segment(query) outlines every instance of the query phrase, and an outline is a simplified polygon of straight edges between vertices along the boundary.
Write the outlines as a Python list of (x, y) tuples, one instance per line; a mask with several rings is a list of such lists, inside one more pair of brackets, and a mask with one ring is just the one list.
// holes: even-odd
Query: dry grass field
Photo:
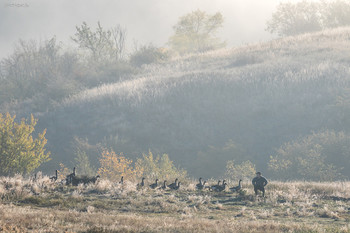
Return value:
[[(7, 232), (350, 232), (350, 182), (317, 183), (313, 182), (270, 182), (267, 187), (267, 198), (255, 197), (249, 181), (243, 182), (243, 190), (239, 193), (231, 193), (228, 189), (224, 192), (200, 191), (195, 189), (196, 181), (186, 180), (179, 190), (153, 190), (148, 188), (138, 189), (136, 184), (126, 181), (123, 185), (106, 180), (100, 180), (94, 184), (68, 186), (59, 181), (54, 182), (45, 176), (35, 180), (25, 179), (20, 176), (0, 178), (0, 231)], [(230, 181), (228, 187), (235, 186)], [(215, 184), (214, 180), (208, 183)]]

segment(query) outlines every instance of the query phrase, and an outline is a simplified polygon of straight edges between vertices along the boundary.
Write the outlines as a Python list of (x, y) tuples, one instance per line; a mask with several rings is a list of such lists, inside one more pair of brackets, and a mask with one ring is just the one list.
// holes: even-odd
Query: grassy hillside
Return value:
[[(243, 161), (250, 160), (257, 165), (257, 170), (267, 171), (270, 155), (275, 154), (277, 149), (287, 142), (292, 142), (313, 133), (328, 130), (347, 134), (350, 126), (347, 119), (349, 107), (347, 98), (350, 86), (350, 28), (342, 28), (334, 30), (271, 41), (271, 42), (218, 51), (175, 59), (167, 63), (146, 66), (142, 73), (129, 80), (102, 86), (85, 91), (66, 99), (55, 109), (39, 116), (39, 127), (48, 129), (47, 136), (53, 159), (44, 169), (56, 169), (58, 162), (73, 162), (72, 142), (74, 137), (86, 139), (92, 145), (101, 143), (133, 159), (150, 150), (159, 153), (168, 153), (175, 163), (188, 170), (190, 175), (211, 177), (222, 175), (227, 160)], [(92, 161), (96, 162), (96, 155), (90, 155)]]

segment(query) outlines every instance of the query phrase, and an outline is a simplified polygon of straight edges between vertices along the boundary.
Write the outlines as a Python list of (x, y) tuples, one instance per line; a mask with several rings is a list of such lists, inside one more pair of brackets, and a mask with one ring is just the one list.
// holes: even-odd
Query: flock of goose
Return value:
[[(94, 177), (80, 176), (82, 177), (76, 176), (75, 170), (75, 166), (73, 169), (73, 173), (67, 175), (65, 180), (67, 184), (71, 184), (76, 186), (81, 183), (82, 183), (86, 184), (91, 182), (95, 183), (99, 177), (99, 176)], [(203, 180), (200, 176), (199, 181), (200, 182), (196, 184), (196, 189), (198, 190), (202, 190), (207, 189), (211, 191), (221, 192), (225, 190), (227, 186), (226, 180), (221, 181), (219, 180), (217, 184), (211, 185), (206, 185), (207, 181), (203, 181)], [(152, 189), (163, 189), (163, 190), (167, 189), (176, 190), (180, 189), (181, 182), (178, 181), (177, 177), (174, 182), (168, 185), (166, 180), (164, 180), (162, 184), (159, 184), (158, 179), (155, 180), (155, 183), (150, 184), (148, 187)], [(235, 186), (228, 189), (233, 192), (237, 192), (241, 190), (242, 189), (242, 185), (241, 184), (242, 180), (240, 179), (237, 186)], [(137, 184), (137, 188), (142, 188), (146, 187), (145, 184), (145, 179), (147, 179), (143, 177), (140, 183)], [(56, 181), (58, 177), (58, 172), (56, 169), (56, 173), (54, 177), (50, 177), (51, 180)], [(124, 178), (122, 175), (120, 182), (118, 183), (123, 184), (124, 182)]]
[[(203, 181), (203, 179), (199, 177), (199, 183), (196, 184), (196, 189), (198, 190), (202, 190), (207, 189), (211, 191), (221, 192), (225, 190), (227, 186), (226, 180), (221, 181), (219, 180), (217, 184), (209, 186), (206, 185), (207, 181)], [(167, 189), (178, 190), (180, 187), (181, 182), (178, 181), (177, 177), (174, 182), (168, 185), (166, 180), (161, 184), (159, 184), (159, 180), (157, 179), (156, 178), (155, 183), (150, 184), (148, 188), (155, 189)], [(237, 186), (235, 186), (228, 189), (233, 192), (237, 192), (241, 190), (242, 189), (242, 185), (241, 184), (242, 180), (240, 179)], [(142, 178), (142, 179), (141, 183), (137, 184), (137, 188), (141, 188), (145, 187), (145, 178)]]
[[(225, 190), (227, 185), (226, 180), (223, 180), (221, 184), (221, 180), (219, 180), (217, 184), (209, 186), (206, 186), (206, 181), (203, 182), (202, 178), (199, 178), (199, 183), (196, 184), (196, 188), (199, 190), (208, 189), (212, 191), (220, 192)], [(228, 189), (233, 192), (237, 192), (241, 190), (242, 189), (242, 185), (241, 184), (242, 180), (240, 179), (237, 186), (235, 186)]]
[[(168, 189), (177, 190), (180, 188), (181, 181), (180, 183), (177, 178), (176, 178), (174, 183), (167, 185), (167, 181), (165, 179), (162, 185), (159, 185), (158, 181), (160, 180), (156, 179), (155, 181), (156, 182), (151, 184), (148, 186), (152, 189), (165, 189), (163, 190), (170, 188)], [(141, 183), (137, 184), (138, 189), (139, 188), (141, 188), (145, 187), (145, 178), (142, 178), (142, 179)]]

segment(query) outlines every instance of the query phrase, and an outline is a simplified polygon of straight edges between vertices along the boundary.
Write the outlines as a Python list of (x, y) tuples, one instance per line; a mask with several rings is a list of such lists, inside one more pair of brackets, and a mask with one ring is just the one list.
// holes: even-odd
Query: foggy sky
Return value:
[(38, 41), (42, 41), (56, 36), (57, 40), (62, 42), (66, 45), (74, 45), (69, 37), (75, 34), (75, 26), (81, 25), (84, 20), (91, 28), (95, 28), (99, 20), (102, 26), (107, 29), (119, 24), (127, 29), (127, 41), (130, 52), (135, 40), (139, 44), (146, 44), (151, 43), (157, 46), (165, 46), (173, 31), (172, 27), (182, 15), (198, 9), (213, 14), (219, 11), (224, 15), (224, 25), (220, 32), (219, 36), (226, 41), (229, 47), (250, 43), (266, 41), (273, 37), (265, 31), (266, 23), (280, 0), (164, 0), (0, 0), (0, 58), (7, 56), (13, 51), (15, 43), (20, 39), (34, 39)]

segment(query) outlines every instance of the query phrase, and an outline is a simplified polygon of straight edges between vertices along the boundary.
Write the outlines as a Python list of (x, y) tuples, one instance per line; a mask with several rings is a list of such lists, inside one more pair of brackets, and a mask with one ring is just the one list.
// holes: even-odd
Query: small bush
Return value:
[(103, 150), (102, 153), (100, 160), (101, 167), (98, 170), (98, 174), (103, 178), (107, 178), (114, 181), (119, 180), (122, 176), (126, 179), (131, 179), (131, 180), (135, 178), (136, 171), (133, 167), (132, 164), (132, 160), (130, 160), (125, 157), (124, 157), (122, 153), (118, 155), (113, 150), (109, 151), (107, 150)]
[(247, 179), (245, 180), (250, 179), (254, 176), (256, 172), (255, 165), (249, 161), (242, 162), (241, 164), (235, 164), (233, 160), (229, 161), (228, 161), (226, 165), (226, 171), (225, 173), (231, 180)]
[(147, 46), (143, 46), (133, 54), (131, 55), (130, 59), (130, 63), (135, 66), (140, 66), (144, 64), (148, 64), (155, 63), (168, 60), (170, 55), (165, 49), (154, 47), (153, 45), (149, 45)]

